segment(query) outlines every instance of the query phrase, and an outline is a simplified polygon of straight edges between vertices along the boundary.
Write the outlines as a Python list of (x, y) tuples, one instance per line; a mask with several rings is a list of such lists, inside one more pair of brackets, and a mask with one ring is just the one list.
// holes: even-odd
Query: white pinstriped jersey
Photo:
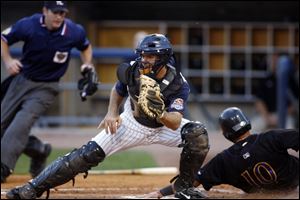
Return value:
[(91, 140), (94, 141), (103, 149), (107, 157), (108, 156), (114, 153), (134, 147), (139, 146), (154, 144), (160, 144), (171, 147), (177, 147), (181, 142), (181, 136), (180, 131), (183, 125), (184, 125), (190, 121), (182, 117), (181, 126), (176, 130), (169, 129), (165, 126), (157, 128), (150, 128), (143, 125), (136, 121), (133, 116), (132, 112), (129, 98), (127, 98), (124, 107), (124, 112), (121, 114), (122, 122), (121, 126), (118, 128), (115, 134), (106, 133), (104, 129)]

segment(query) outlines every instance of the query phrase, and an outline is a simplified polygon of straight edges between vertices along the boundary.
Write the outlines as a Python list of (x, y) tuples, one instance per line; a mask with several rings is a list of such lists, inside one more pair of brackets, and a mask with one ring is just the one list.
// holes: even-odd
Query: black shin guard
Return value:
[(87, 172), (92, 167), (96, 166), (105, 159), (105, 153), (102, 149), (97, 143), (93, 141), (89, 141), (87, 144), (78, 149), (75, 149), (71, 152), (62, 157), (60, 157), (54, 161), (36, 177), (30, 183), (33, 187), (37, 193), (37, 197), (42, 196), (43, 192), (52, 188), (63, 184), (69, 181), (75, 177), (79, 173)]
[(196, 122), (189, 122), (181, 129), (182, 139), (183, 143), (179, 146), (184, 148), (183, 149), (181, 154), (180, 163), (179, 175), (174, 178), (177, 178), (174, 184), (175, 191), (180, 191), (189, 188), (193, 186), (194, 178), (196, 173), (200, 168), (204, 161), (209, 149), (208, 141), (208, 137), (206, 129), (203, 124)]

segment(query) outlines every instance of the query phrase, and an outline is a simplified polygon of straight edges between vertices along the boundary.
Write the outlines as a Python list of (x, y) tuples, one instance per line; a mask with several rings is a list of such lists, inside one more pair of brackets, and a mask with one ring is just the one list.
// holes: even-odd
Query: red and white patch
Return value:
[(183, 110), (183, 106), (184, 102), (183, 99), (179, 98), (178, 98), (176, 99), (175, 99), (173, 103), (172, 103), (170, 107), (173, 108), (175, 108), (177, 110)]

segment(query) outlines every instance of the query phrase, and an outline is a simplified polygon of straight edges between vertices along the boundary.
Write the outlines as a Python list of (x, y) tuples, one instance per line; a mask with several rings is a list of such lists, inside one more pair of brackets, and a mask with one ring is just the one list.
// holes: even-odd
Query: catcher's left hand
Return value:
[(145, 114), (152, 119), (158, 118), (161, 117), (162, 113), (164, 112), (165, 106), (163, 99), (163, 96), (160, 91), (160, 87), (158, 83), (153, 79), (145, 75), (141, 75), (140, 78), (140, 91), (138, 99), (138, 104)]

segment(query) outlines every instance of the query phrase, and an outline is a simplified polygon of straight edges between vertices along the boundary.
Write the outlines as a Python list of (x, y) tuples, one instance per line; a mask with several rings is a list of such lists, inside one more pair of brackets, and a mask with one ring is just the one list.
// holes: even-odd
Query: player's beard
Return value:
[(144, 75), (148, 75), (147, 76), (158, 81), (157, 76), (160, 72), (163, 69), (164, 65), (158, 65), (157, 61), (153, 64), (149, 62), (140, 62), (139, 65), (140, 65), (139, 68), (139, 73)]
[(151, 73), (152, 71), (153, 64), (149, 62), (145, 61), (143, 61), (140, 63), (139, 72), (140, 70), (140, 74), (142, 74), (146, 75)]
[(153, 65), (151, 63), (147, 62), (141, 62), (140, 66), (141, 65), (139, 68), (140, 74), (144, 74), (145, 75), (150, 74), (151, 70), (152, 72), (152, 67)]

